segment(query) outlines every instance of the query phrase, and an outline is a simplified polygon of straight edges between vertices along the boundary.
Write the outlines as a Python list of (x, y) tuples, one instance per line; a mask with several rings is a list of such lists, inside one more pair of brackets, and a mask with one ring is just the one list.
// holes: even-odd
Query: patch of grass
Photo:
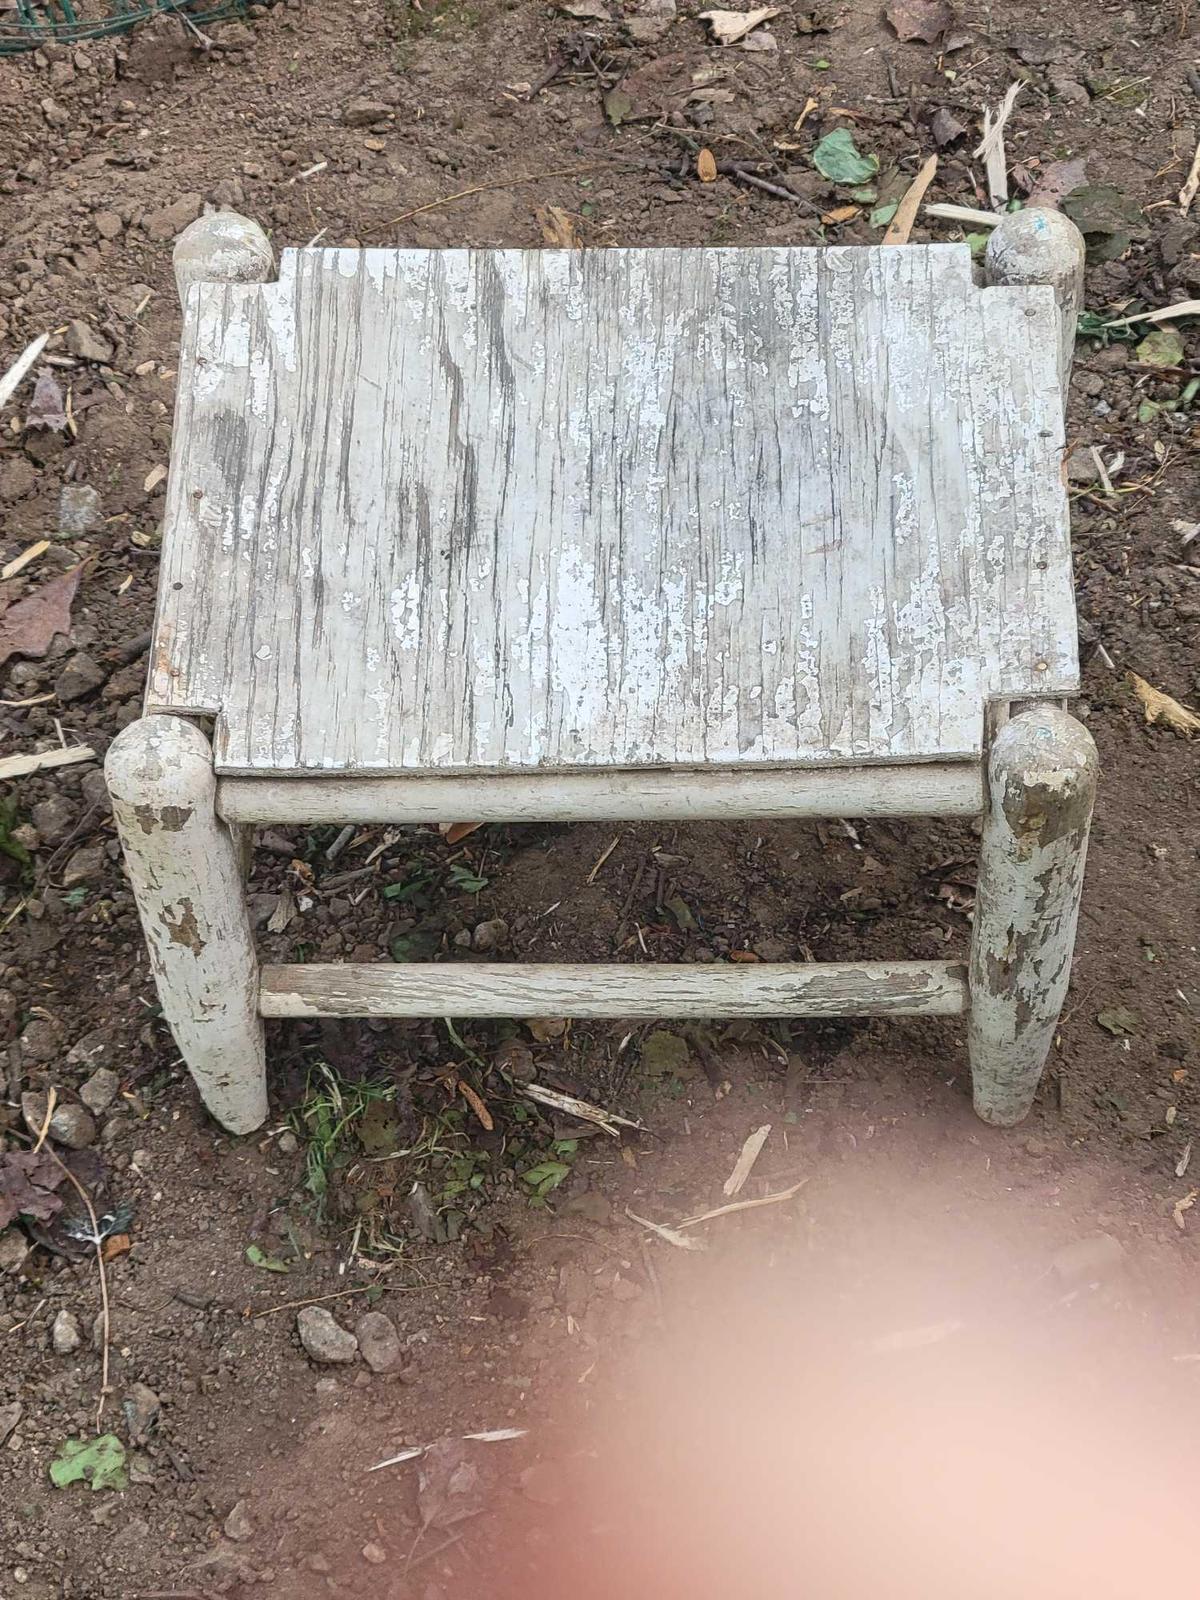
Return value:
[(370, 1107), (395, 1099), (395, 1085), (363, 1081), (351, 1084), (326, 1063), (320, 1062), (311, 1070), (304, 1098), (288, 1119), (292, 1128), (305, 1143), (305, 1186), (315, 1199), (318, 1217), (324, 1217), (331, 1179), (357, 1152), (354, 1147), (359, 1126)]

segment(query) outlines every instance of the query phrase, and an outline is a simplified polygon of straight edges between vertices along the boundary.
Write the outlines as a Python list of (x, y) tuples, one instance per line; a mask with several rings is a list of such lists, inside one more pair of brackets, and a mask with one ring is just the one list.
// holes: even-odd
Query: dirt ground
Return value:
[[(847, 1023), (696, 1029), (367, 1024), (273, 1028), (273, 1122), (261, 1137), (234, 1141), (205, 1118), (161, 1022), (99, 772), (105, 745), (138, 711), (154, 597), (179, 324), (169, 271), (172, 237), (207, 205), (255, 216), (277, 244), (540, 245), (566, 225), (582, 245), (870, 242), (928, 153), (940, 154), (929, 200), (987, 206), (978, 121), (1020, 79), (1007, 142), (1014, 194), (1054, 182), (1115, 188), (1126, 221), (1094, 228), (1087, 305), (1106, 319), (1200, 294), (1200, 227), (1177, 204), (1200, 133), (1200, 22), (1188, 0), (1062, 7), (962, 4), (935, 42), (900, 41), (879, 4), (778, 4), (766, 48), (716, 47), (692, 0), (551, 6), (527, 0), (383, 0), (344, 10), (288, 2), (221, 26), (165, 21), (124, 36), (0, 59), (0, 370), (44, 331), (52, 386), (26, 385), (0, 421), (0, 563), (49, 545), (0, 587), (3, 608), (79, 566), (69, 633), (0, 669), (0, 754), (86, 742), (97, 758), (0, 788), (0, 1157), (29, 1148), (21, 1097), (47, 1090), (100, 1107), (66, 1157), (103, 1212), (128, 1207), (109, 1244), (111, 1394), (96, 1428), (101, 1366), (96, 1261), (62, 1226), (77, 1202), (0, 1234), (0, 1596), (118, 1600), (137, 1595), (440, 1597), (569, 1582), (577, 1591), (746, 1592), (749, 1542), (702, 1555), (717, 1524), (762, 1539), (796, 1514), (775, 1473), (756, 1478), (754, 1415), (807, 1487), (808, 1533), (851, 1594), (891, 1578), (843, 1557), (861, 1534), (818, 1515), (814, 1460), (857, 1478), (851, 1438), (904, 1478), (931, 1468), (873, 1437), (865, 1397), (902, 1391), (916, 1407), (888, 1436), (919, 1434), (926, 1384), (951, 1371), (969, 1394), (1020, 1386), (1030, 1453), (1071, 1475), (1055, 1406), (1066, 1396), (1092, 1419), (1144, 1384), (1156, 1467), (1165, 1473), (1173, 1418), (1194, 1417), (1200, 1348), (1191, 1158), (1198, 1072), (1197, 740), (1145, 720), (1130, 673), (1189, 705), (1200, 704), (1200, 605), (1193, 333), (1163, 367), (1135, 340), (1078, 343), (1068, 451), (1087, 719), (1104, 768), (1072, 990), (1036, 1109), (1024, 1127), (1001, 1135), (972, 1119), (961, 1025)], [(260, 834), (250, 891), (264, 950), (279, 959), (653, 958), (686, 960), (923, 957), (966, 949), (976, 840), (965, 826), (853, 822), (693, 827), (489, 827), (450, 845), (432, 828)], [(743, 1198), (804, 1186), (791, 1200), (697, 1226), (704, 1256), (649, 1234), (625, 1212), (672, 1225), (713, 1205), (748, 1133), (773, 1125)], [(314, 1363), (298, 1342), (295, 1302), (322, 1298), (344, 1327), (383, 1312), (397, 1336), (376, 1362)], [(54, 1488), (48, 1468), (64, 1440), (113, 1433), (126, 1450), (126, 1489)], [(538, 1111), (520, 1091), (531, 1075), (645, 1121), (617, 1139)], [(853, 200), (814, 169), (815, 143), (838, 126), (880, 162), (874, 198)], [(1046, 1593), (1129, 1594), (1100, 1534), (1081, 1557), (1110, 1576)], [(979, 1468), (963, 1435), (1005, 1423), (963, 1406), (961, 1474)], [(793, 1452), (814, 1415), (824, 1429), (803, 1462)], [(407, 1448), (438, 1444), (421, 1459), (366, 1471)], [(697, 148), (718, 157), (716, 181), (697, 180)], [(462, 1434), (524, 1428), (520, 1438), (463, 1443)], [(922, 217), (913, 240), (962, 236)], [(461, 1085), (482, 1099), (494, 1129), (483, 1129)]]

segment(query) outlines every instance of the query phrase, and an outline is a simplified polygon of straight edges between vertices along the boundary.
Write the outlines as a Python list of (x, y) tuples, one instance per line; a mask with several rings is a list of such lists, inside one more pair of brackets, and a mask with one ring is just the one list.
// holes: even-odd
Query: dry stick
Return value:
[(36, 1154), (40, 1151), (47, 1136), (50, 1124), (57, 1102), (57, 1090), (52, 1086), (48, 1093), (48, 1102), (44, 1120), (31, 1153)]
[(102, 1309), (102, 1361), (101, 1384), (96, 1413), (96, 1428), (98, 1434), (105, 1401), (109, 1391), (110, 1333), (110, 1311), (108, 1291), (103, 1255), (103, 1245), (97, 1215), (90, 1196), (84, 1186), (53, 1150), (48, 1148), (47, 1152), (56, 1163), (77, 1191), (87, 1211), (91, 1226), (100, 1286)]
[(478, 193), (561, 177), (578, 176), (610, 169), (610, 162), (567, 169), (556, 169), (542, 173), (495, 180), (472, 186), (411, 209), (379, 225), (371, 231), (394, 226), (413, 217)]
[(922, 200), (937, 171), (938, 159), (935, 153), (928, 158), (902, 198), (881, 242), (887, 246), (907, 244)]
[(376, 1288), (381, 1292), (420, 1292), (425, 1285), (366, 1285), (311, 1298), (288, 1301), (253, 1313), (247, 1313), (252, 1321), (284, 1310), (304, 1307), (351, 1296), (365, 1294)]

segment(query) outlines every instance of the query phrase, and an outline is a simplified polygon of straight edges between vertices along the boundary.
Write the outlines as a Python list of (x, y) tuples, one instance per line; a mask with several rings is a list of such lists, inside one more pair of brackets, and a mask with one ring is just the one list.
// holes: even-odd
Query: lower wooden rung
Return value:
[(647, 964), (294, 964), (263, 967), (259, 1005), (263, 1016), (523, 1017), (550, 1016), (581, 1018), (628, 1017), (679, 1018), (761, 1016), (955, 1015), (967, 1010), (966, 966), (950, 962), (843, 963), (703, 965)]

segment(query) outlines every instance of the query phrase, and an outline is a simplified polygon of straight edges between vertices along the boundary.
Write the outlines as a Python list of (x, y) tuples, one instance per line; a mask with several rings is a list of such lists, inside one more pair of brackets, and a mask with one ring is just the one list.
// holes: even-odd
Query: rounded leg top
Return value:
[(111, 743), (104, 764), (105, 780), (115, 802), (130, 807), (146, 806), (156, 811), (172, 806), (192, 807), (210, 801), (216, 790), (211, 747), (204, 734), (193, 723), (172, 715), (148, 715), (126, 726)]
[(232, 211), (219, 211), (197, 218), (178, 236), (173, 253), (174, 274), (181, 305), (185, 306), (190, 285), (199, 282), (263, 282), (271, 280), (275, 273), (274, 252), (268, 237), (256, 222)]
[(992, 233), (986, 249), (985, 262), (988, 281), (993, 284), (1046, 284), (1057, 287), (1067, 281), (1074, 281), (1084, 270), (1085, 246), (1082, 234), (1070, 219), (1058, 211), (1036, 207), (1029, 207), (1005, 216)]
[(1044, 845), (1087, 824), (1099, 775), (1099, 761), (1095, 743), (1088, 729), (1073, 716), (1054, 705), (1035, 706), (1014, 716), (993, 739), (989, 760), (990, 786), (994, 804), (1002, 809), (1014, 833), (1021, 834), (1036, 826), (1038, 844)]

